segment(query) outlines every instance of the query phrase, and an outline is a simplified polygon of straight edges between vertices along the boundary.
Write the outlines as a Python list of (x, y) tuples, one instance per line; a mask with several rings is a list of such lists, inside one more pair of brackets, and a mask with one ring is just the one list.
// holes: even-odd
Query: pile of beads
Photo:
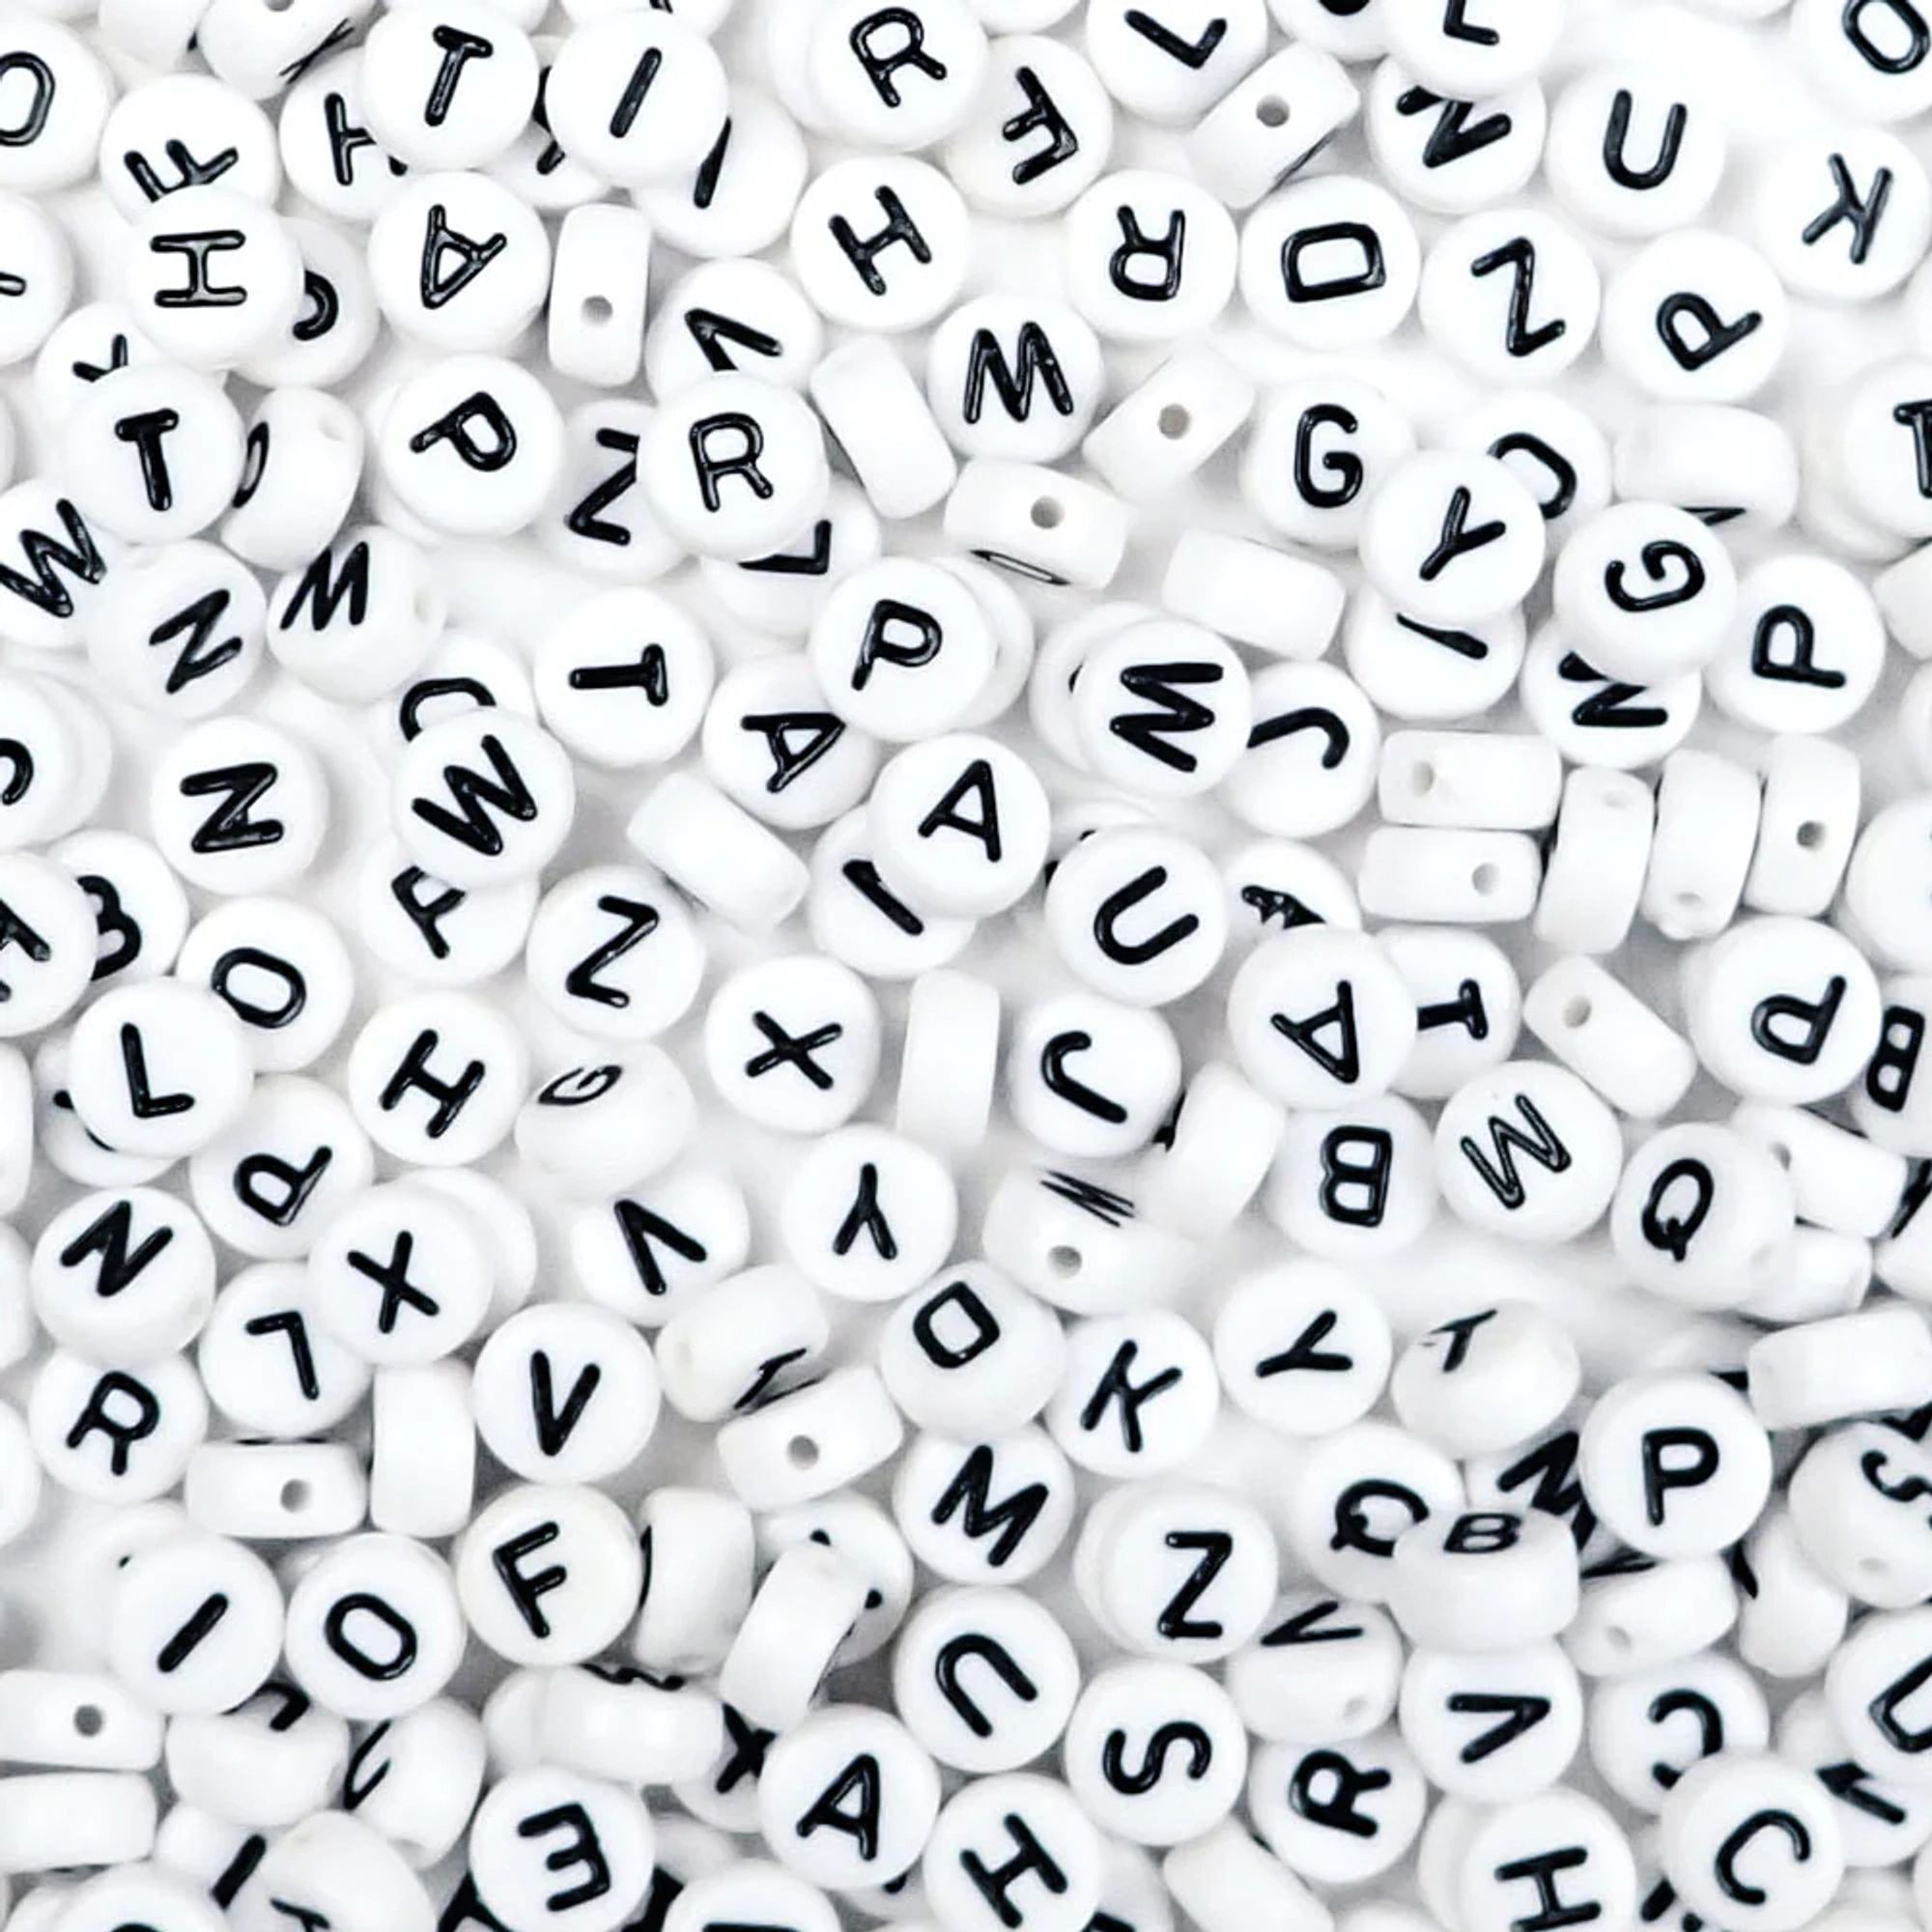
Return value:
[(0, 1918), (33, 1932), (1923, 1932), (1932, 1920), (1932, 12), (1889, 0), (0, 0)]

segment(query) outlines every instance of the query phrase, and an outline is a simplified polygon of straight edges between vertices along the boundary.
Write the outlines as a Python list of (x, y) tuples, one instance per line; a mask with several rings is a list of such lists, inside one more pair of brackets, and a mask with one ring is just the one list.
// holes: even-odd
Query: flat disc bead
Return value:
[(581, 25), (567, 37), (550, 73), (545, 99), (552, 133), (566, 154), (603, 180), (620, 186), (638, 186), (677, 174), (703, 158), (724, 117), (727, 82), (720, 57), (700, 35), (675, 18), (647, 12), (620, 14)]

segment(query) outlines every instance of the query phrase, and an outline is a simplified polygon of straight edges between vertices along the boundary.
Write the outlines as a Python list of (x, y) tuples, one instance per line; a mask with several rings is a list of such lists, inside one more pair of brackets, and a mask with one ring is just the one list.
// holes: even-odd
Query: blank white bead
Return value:
[(957, 480), (958, 465), (932, 407), (899, 355), (885, 337), (869, 336), (847, 342), (816, 363), (808, 384), (812, 403), (874, 509), (891, 522), (923, 515), (946, 498)]
[(1657, 797), (1657, 821), (1641, 903), (1643, 916), (1666, 937), (1678, 941), (1714, 936), (1728, 925), (1740, 902), (1756, 842), (1761, 808), (1757, 774), (1714, 753), (1685, 748), (1666, 758)]
[(1341, 624), (1346, 599), (1342, 581), (1325, 567), (1253, 540), (1192, 527), (1176, 540), (1161, 583), (1161, 604), (1173, 615), (1281, 657), (1306, 662), (1323, 656)]
[(1617, 435), (1614, 459), (1617, 493), (1623, 497), (1674, 505), (1695, 515), (1721, 518), (1723, 526), (1777, 528), (1789, 523), (1797, 507), (1800, 483), (1799, 452), (1788, 430), (1772, 416), (1719, 404), (1683, 403), (1656, 406), (1640, 413)]
[(1847, 1129), (1805, 1109), (1747, 1102), (1733, 1113), (1731, 1125), (1768, 1150), (1789, 1174), (1798, 1213), (1804, 1221), (1828, 1229), (1872, 1238), (1884, 1234), (1890, 1225), (1908, 1183), (1908, 1166), (1902, 1154), (1875, 1146)]
[(1912, 1409), (1932, 1397), (1932, 1334), (1918, 1311), (1903, 1306), (1887, 1306), (1787, 1328), (1754, 1342), (1747, 1360), (1751, 1406), (1766, 1429), (1809, 1428), (1896, 1409)]
[(999, 1062), (1000, 1001), (995, 987), (960, 972), (937, 971), (923, 974), (913, 984), (907, 1001), (895, 1121), (898, 1132), (942, 1150), (977, 1147), (985, 1135)]
[(43, 1871), (68, 1867), (120, 1866), (145, 1858), (154, 1845), (157, 1802), (148, 1778), (130, 1773), (55, 1772), (0, 1777), (0, 1872)]
[(1407, 731), (1393, 733), (1383, 740), (1378, 790), (1381, 816), (1389, 823), (1502, 831), (1538, 831), (1554, 821), (1563, 781), (1561, 759), (1555, 749), (1540, 737), (1491, 732), (1463, 733)]
[(1279, 1145), (1283, 1124), (1282, 1110), (1225, 1062), (1213, 1061), (1201, 1067), (1187, 1083), (1164, 1149), (1151, 1151), (1143, 1163), (1138, 1181), (1141, 1206), (1151, 1221), (1194, 1239), (1208, 1239), (1230, 1229), (1262, 1188)]
[(1361, 96), (1337, 58), (1311, 44), (1291, 44), (1249, 71), (1186, 135), (1185, 149), (1192, 173), (1231, 208), (1247, 209), (1303, 165), (1355, 118)]
[(1608, 1571), (1599, 1578), (1586, 1577), (1581, 1609), (1564, 1638), (1564, 1648), (1577, 1667), (1586, 1676), (1619, 1676), (1685, 1657), (1719, 1642), (1738, 1619), (1738, 1594), (1723, 1559), (1708, 1556), (1662, 1562), (1644, 1570)]
[(864, 1574), (831, 1549), (808, 1541), (783, 1550), (765, 1574), (718, 1673), (717, 1690), (728, 1708), (772, 1730), (787, 1730), (802, 1720), (837, 1651), (864, 1606), (867, 1584)]
[(547, 1760), (575, 1772), (626, 1784), (664, 1783), (699, 1775), (714, 1761), (723, 1744), (723, 1718), (718, 1700), (705, 1691), (674, 1682), (659, 1682), (608, 1664), (593, 1668), (563, 1668), (547, 1673), (538, 1717), (537, 1741)]
[(895, 1455), (904, 1435), (902, 1423), (875, 1369), (857, 1367), (834, 1372), (823, 1379), (724, 1424), (717, 1434), (717, 1449), (724, 1474), (748, 1507), (760, 1512), (792, 1507), (854, 1481)]
[(637, 808), (625, 830), (629, 842), (668, 878), (741, 928), (754, 933), (773, 930), (795, 909), (810, 886), (810, 870), (777, 838), (704, 779), (675, 772), (662, 780)]
[(1030, 1292), (1074, 1314), (1112, 1313), (1149, 1304), (1198, 1269), (1202, 1256), (1195, 1244), (1139, 1218), (1135, 1202), (1108, 1183), (1121, 1176), (1094, 1177), (1047, 1169), (1015, 1168), (1002, 1179), (989, 1201), (981, 1226), (981, 1243), (986, 1259)]
[(1752, 1586), (1742, 1593), (1736, 1638), (1738, 1656), (1756, 1672), (1776, 1678), (1805, 1678), (1822, 1669), (1843, 1635), (1848, 1616), (1847, 1595), (1815, 1567), (1803, 1547), (1788, 1507), (1769, 1510), (1741, 1548)]
[(964, 465), (947, 499), (943, 526), (948, 539), (987, 562), (1033, 582), (1098, 590), (1111, 582), (1122, 565), (1132, 517), (1130, 509), (1112, 494), (1081, 479), (1044, 467), (976, 458)]
[(230, 1714), (178, 1716), (169, 1722), (167, 1740), (168, 1779), (181, 1800), (234, 1825), (280, 1828), (326, 1805), (337, 1787), (350, 1752), (349, 1726), (338, 1715), (315, 1707), (303, 1692), (287, 1683), (271, 1683), (256, 1697)]
[(1236, 1823), (1228, 1820), (1209, 1833), (1169, 1852), (1160, 1864), (1163, 1879), (1174, 1899), (1205, 1932), (1242, 1932), (1257, 1910), (1283, 1932), (1324, 1932), (1333, 1921), (1324, 1902), (1277, 1858), (1264, 1849)]
[(455, 1534), (470, 1518), (474, 1491), (475, 1440), (470, 1371), (460, 1361), (442, 1360), (416, 1366), (386, 1366), (375, 1371), (372, 1383), (368, 1518), (376, 1528), (401, 1535), (434, 1538)]
[(1698, 1070), (1691, 1045), (1648, 1006), (1593, 959), (1573, 955), (1553, 962), (1523, 995), (1523, 1022), (1559, 1062), (1580, 1075), (1619, 1112), (1635, 1120), (1656, 1120), (1672, 1111), (1688, 1092)]
[(0, 1749), (9, 1763), (119, 1771), (144, 1771), (159, 1763), (162, 1745), (161, 1718), (111, 1677), (79, 1672), (17, 1668), (0, 1674)]
[(1085, 439), (1080, 447), (1085, 460), (1118, 495), (1137, 503), (1158, 499), (1195, 474), (1245, 424), (1255, 405), (1256, 387), (1242, 372), (1214, 350), (1202, 348), (1180, 351), (1122, 400)]
[(753, 1597), (754, 1535), (749, 1512), (736, 1499), (711, 1490), (665, 1487), (654, 1490), (639, 1508), (640, 1542), (649, 1548), (646, 1588), (628, 1645), (630, 1654), (647, 1668), (681, 1671), (713, 1667), (723, 1659)]
[(1755, 911), (1809, 918), (1821, 917), (1837, 892), (1857, 838), (1861, 782), (1859, 760), (1854, 753), (1833, 742), (1794, 736), (1774, 737), (1761, 757), (1764, 785), (1757, 845), (1744, 892), (1744, 902)]
[(411, 1865), (423, 1870), (446, 1857), (467, 1826), (481, 1789), (487, 1753), (483, 1726), (475, 1715), (455, 1700), (439, 1698), (372, 1730), (359, 1742), (343, 1783), (343, 1804), (393, 1844)]
[(1541, 860), (1534, 840), (1523, 834), (1385, 826), (1369, 835), (1356, 882), (1365, 914), (1380, 919), (1445, 923), (1507, 923), (1528, 919), (1534, 907), (1541, 879)]
[(344, 1443), (204, 1442), (190, 1457), (184, 1476), (183, 1499), (190, 1517), (200, 1527), (243, 1541), (292, 1541), (342, 1535), (359, 1526), (366, 1509), (366, 1482), (359, 1458)]

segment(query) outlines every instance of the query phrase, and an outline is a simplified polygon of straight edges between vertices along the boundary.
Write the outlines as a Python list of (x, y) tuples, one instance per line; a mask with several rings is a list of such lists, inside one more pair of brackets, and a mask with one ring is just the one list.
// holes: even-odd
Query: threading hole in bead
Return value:
[(804, 1471), (814, 1468), (820, 1460), (820, 1448), (814, 1439), (804, 1435), (795, 1435), (786, 1443), (786, 1459), (794, 1468)]
[(1043, 530), (1050, 530), (1058, 527), (1064, 520), (1065, 513), (1062, 505), (1055, 499), (1042, 497), (1032, 505), (1031, 520), (1035, 526)]
[(104, 1719), (100, 1710), (93, 1704), (82, 1704), (74, 1709), (72, 1720), (74, 1730), (80, 1737), (91, 1738), (98, 1736), (104, 1727)]
[(293, 1515), (307, 1508), (311, 1500), (312, 1492), (308, 1482), (299, 1478), (284, 1481), (279, 1493), (280, 1507)]
[(1826, 837), (1826, 828), (1820, 821), (1806, 820), (1799, 826), (1795, 835), (1795, 842), (1801, 849), (1813, 850), (1823, 844)]
[(1179, 440), (1188, 434), (1192, 426), (1191, 412), (1182, 405), (1170, 403), (1159, 412), (1157, 425), (1161, 435), (1171, 440)]
[(1674, 896), (1674, 902), (1679, 909), (1689, 912), (1701, 911), (1704, 902), (1701, 895), (1694, 891), (1680, 891)]
[(584, 299), (582, 311), (584, 321), (593, 326), (608, 326), (614, 317), (614, 306), (607, 297), (600, 295), (591, 295)]
[(1286, 101), (1277, 97), (1270, 96), (1263, 99), (1256, 106), (1256, 119), (1262, 126), (1271, 128), (1277, 128), (1286, 125), (1290, 118), (1290, 107)]
[(1576, 996), (1564, 1008), (1562, 1016), (1565, 1026), (1572, 1029), (1578, 1029), (1586, 1025), (1592, 1017), (1593, 1008), (1589, 998), (1582, 996)]
[(1410, 789), (1418, 796), (1426, 796), (1435, 788), (1437, 776), (1434, 766), (1425, 760), (1411, 767), (1409, 775)]
[(1605, 1646), (1614, 1653), (1626, 1656), (1634, 1647), (1634, 1640), (1630, 1632), (1620, 1625), (1612, 1624), (1605, 1627), (1603, 1634)]
[(1062, 1279), (1069, 1279), (1080, 1274), (1083, 1264), (1083, 1258), (1079, 1250), (1069, 1245), (1059, 1245), (1050, 1249), (1047, 1258), (1048, 1264), (1055, 1275)]
[(1487, 862), (1476, 867), (1471, 873), (1471, 882), (1477, 894), (1486, 895), (1495, 891), (1500, 882), (1500, 875), (1497, 866)]

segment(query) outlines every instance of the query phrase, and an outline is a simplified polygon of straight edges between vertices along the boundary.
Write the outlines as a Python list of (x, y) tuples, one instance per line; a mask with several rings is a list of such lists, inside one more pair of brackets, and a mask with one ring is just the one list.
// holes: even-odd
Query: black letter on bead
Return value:
[[(1170, 301), (1179, 294), (1182, 285), (1187, 217), (1182, 210), (1171, 211), (1164, 234), (1157, 241), (1142, 233), (1136, 212), (1123, 204), (1116, 210), (1122, 240), (1108, 261), (1109, 281), (1122, 296), (1136, 301)], [(1135, 261), (1157, 262), (1160, 272), (1157, 281), (1131, 272)]]
[(439, 24), (432, 31), (431, 40), (444, 54), (424, 108), (424, 122), (431, 128), (442, 127), (447, 118), (463, 69), (471, 58), (487, 59), (494, 56), (495, 46), (492, 41), (445, 24)]
[(495, 779), (462, 765), (445, 765), (442, 775), (457, 810), (431, 800), (416, 797), (410, 802), (412, 814), (470, 850), (484, 856), (499, 856), (504, 848), (502, 830), (490, 814), (490, 807), (518, 823), (531, 823), (539, 815), (536, 800), (499, 739), (487, 732), (478, 743), (492, 769)]
[(1529, 239), (1520, 237), (1472, 261), (1469, 273), (1475, 277), (1485, 277), (1506, 267), (1513, 271), (1513, 282), (1505, 328), (1505, 346), (1511, 357), (1527, 357), (1567, 334), (1568, 321), (1558, 318), (1533, 327), (1529, 321), (1536, 268), (1536, 250)]
[(933, 258), (931, 248), (895, 190), (883, 185), (875, 189), (875, 198), (887, 217), (887, 225), (871, 237), (861, 239), (844, 215), (834, 216), (828, 225), (831, 233), (871, 295), (885, 296), (888, 285), (876, 267), (879, 256), (895, 245), (905, 245), (918, 263), (928, 266)]
[[(775, 495), (775, 487), (757, 466), (765, 445), (762, 429), (753, 418), (742, 412), (732, 412), (699, 419), (689, 431), (689, 444), (697, 477), (701, 499), (707, 512), (715, 514), (721, 510), (721, 482), (729, 476), (739, 477), (756, 499), (767, 500)], [(737, 449), (721, 455), (713, 452), (712, 441), (721, 435), (737, 439)]]
[[(1664, 1522), (1668, 1491), (1700, 1487), (1716, 1476), (1721, 1460), (1715, 1438), (1706, 1431), (1691, 1426), (1647, 1430), (1641, 1440), (1641, 1457), (1647, 1519), (1654, 1528)], [(1688, 1459), (1673, 1465), (1667, 1460), (1673, 1451), (1688, 1451)]]
[(1190, 1613), (1234, 1554), (1234, 1539), (1228, 1531), (1170, 1531), (1163, 1539), (1166, 1548), (1182, 1552), (1199, 1552), (1200, 1559), (1155, 1620), (1158, 1633), (1169, 1641), (1220, 1638), (1225, 1627), (1219, 1619), (1194, 1619)]
[(882, 1795), (880, 1767), (874, 1755), (862, 1752), (852, 1759), (834, 1781), (821, 1792), (796, 1823), (795, 1833), (801, 1839), (827, 1828), (853, 1838), (861, 1860), (871, 1861), (877, 1857)]
[[(519, 445), (514, 426), (497, 399), (479, 390), (412, 436), (408, 446), (412, 453), (423, 454), (440, 441), (449, 441), (459, 458), (470, 469), (486, 475), (503, 469), (513, 459)], [(471, 427), (479, 423), (487, 433), (487, 440), (477, 436)]]
[(1619, 89), (1613, 99), (1603, 148), (1603, 161), (1606, 174), (1619, 185), (1636, 192), (1660, 187), (1672, 175), (1678, 162), (1688, 123), (1688, 109), (1680, 102), (1669, 107), (1658, 156), (1649, 166), (1640, 170), (1631, 167), (1625, 154), (1634, 102), (1629, 89)]
[(1460, 1150), (1503, 1208), (1512, 1211), (1522, 1208), (1526, 1195), (1514, 1156), (1518, 1151), (1552, 1174), (1565, 1173), (1575, 1162), (1572, 1154), (1538, 1108), (1522, 1094), (1516, 1096), (1517, 1107), (1535, 1138), (1526, 1135), (1513, 1122), (1492, 1115), (1488, 1125), (1494, 1155), (1494, 1164), (1472, 1138), (1464, 1135), (1459, 1142)]
[[(1752, 1038), (1761, 1049), (1776, 1057), (1806, 1066), (1815, 1064), (1829, 1037), (1849, 985), (1841, 976), (1833, 976), (1820, 999), (1813, 1003), (1792, 995), (1776, 995), (1760, 1002), (1753, 1011), (1750, 1026)], [(1800, 1029), (1796, 1037), (1776, 1031), (1779, 1020), (1795, 1023)]]
[(440, 1034), (434, 1029), (421, 1030), (378, 1097), (383, 1112), (393, 1111), (412, 1089), (428, 1094), (438, 1102), (425, 1130), (435, 1140), (448, 1131), (485, 1078), (486, 1068), (484, 1062), (471, 1060), (453, 1083), (429, 1073), (428, 1062), (440, 1043)]
[(936, 1653), (933, 1664), (934, 1677), (942, 1695), (973, 1735), (981, 1739), (992, 1736), (994, 1727), (979, 1705), (964, 1691), (959, 1683), (960, 1667), (969, 1658), (984, 1662), (1020, 1703), (1031, 1703), (1038, 1700), (1038, 1688), (1005, 1647), (994, 1638), (981, 1633), (967, 1633), (950, 1639)]
[(1183, 1775), (1193, 1782), (1206, 1776), (1213, 1761), (1212, 1740), (1200, 1725), (1191, 1721), (1169, 1721), (1157, 1726), (1143, 1748), (1140, 1766), (1130, 1772), (1125, 1763), (1126, 1732), (1118, 1728), (1109, 1733), (1102, 1745), (1101, 1771), (1108, 1784), (1124, 1795), (1137, 1796), (1152, 1791), (1165, 1776), (1167, 1758), (1176, 1749), (1184, 1748), (1189, 1754)]
[[(1640, 1216), (1640, 1230), (1650, 1245), (1669, 1254), (1679, 1264), (1687, 1259), (1690, 1242), (1708, 1216), (1715, 1198), (1715, 1181), (1708, 1165), (1698, 1160), (1684, 1158), (1670, 1162), (1655, 1179)], [(1681, 1182), (1690, 1182), (1691, 1197), (1686, 1210), (1666, 1217), (1663, 1212), (1664, 1198)]]
[(1378, 1228), (1384, 1215), (1393, 1162), (1393, 1138), (1385, 1129), (1347, 1124), (1333, 1129), (1322, 1140), (1320, 1156), (1322, 1178), (1317, 1200), (1326, 1217), (1343, 1225)]
[(1800, 1820), (1784, 1810), (1762, 1810), (1742, 1822), (1724, 1840), (1714, 1857), (1715, 1870), (1723, 1892), (1743, 1905), (1755, 1907), (1767, 1902), (1766, 1890), (1742, 1879), (1736, 1871), (1736, 1860), (1751, 1839), (1766, 1831), (1779, 1831), (1788, 1840), (1796, 1863), (1809, 1862), (1812, 1853), (1811, 1835)]
[(1072, 128), (1032, 67), (1022, 65), (1014, 70), (1013, 80), (1029, 104), (1023, 111), (1001, 124), (1001, 138), (1009, 145), (1037, 130), (1045, 129), (1050, 135), (1049, 146), (1018, 160), (1009, 172), (1016, 186), (1025, 186), (1079, 154), (1082, 147)]
[[(1284, 242), (1281, 251), (1281, 270), (1285, 291), (1291, 301), (1315, 303), (1349, 297), (1381, 288), (1386, 282), (1386, 262), (1378, 232), (1361, 222), (1340, 221), (1298, 231)], [(1321, 281), (1309, 281), (1302, 271), (1302, 259), (1310, 249), (1331, 243), (1351, 244), (1361, 252), (1361, 266), (1351, 274), (1334, 274)]]
[(89, 585), (99, 584), (107, 566), (78, 510), (65, 497), (57, 497), (54, 507), (68, 536), (65, 544), (38, 529), (23, 529), (18, 540), (31, 577), (0, 563), (0, 587), (45, 613), (64, 619), (71, 616), (75, 608), (71, 592), (55, 574), (55, 564)]
[[(902, 97), (895, 76), (908, 67), (937, 81), (946, 79), (948, 68), (925, 51), (923, 20), (908, 7), (893, 6), (880, 9), (854, 23), (848, 35), (848, 44), (868, 77), (883, 103), (895, 109), (902, 104)], [(903, 36), (896, 47), (882, 53), (873, 44), (881, 31), (888, 28), (897, 28)]]
[(985, 1558), (991, 1568), (1002, 1568), (1017, 1550), (1050, 1497), (1045, 1483), (1037, 1482), (1024, 1486), (995, 1505), (989, 1501), (995, 1453), (989, 1444), (979, 1444), (969, 1451), (958, 1470), (928, 1514), (935, 1526), (943, 1526), (957, 1513), (962, 1533), (968, 1538), (996, 1537)]
[[(162, 1415), (160, 1403), (148, 1386), (123, 1371), (111, 1370), (99, 1376), (81, 1411), (64, 1438), (65, 1447), (74, 1449), (93, 1433), (108, 1436), (110, 1472), (117, 1477), (127, 1473), (131, 1444), (156, 1433)], [(117, 1420), (107, 1406), (117, 1395), (133, 1405), (133, 1415)]]
[[(1687, 372), (1696, 372), (1754, 333), (1765, 322), (1762, 313), (1752, 309), (1725, 324), (1707, 298), (1691, 292), (1678, 292), (1661, 302), (1656, 319), (1657, 333), (1675, 361)], [(1701, 331), (1702, 339), (1694, 343), (1686, 337), (1682, 325), (1688, 319)]]
[(1009, 1894), (1021, 1878), (1033, 1875), (1048, 1892), (1058, 1895), (1067, 1891), (1069, 1882), (1019, 1814), (1009, 1812), (1002, 1822), (1017, 1847), (1015, 1855), (1001, 1866), (989, 1868), (975, 1851), (963, 1851), (959, 1856), (960, 1865), (1004, 1926), (1022, 1925), (1025, 1915), (1012, 1905)]

